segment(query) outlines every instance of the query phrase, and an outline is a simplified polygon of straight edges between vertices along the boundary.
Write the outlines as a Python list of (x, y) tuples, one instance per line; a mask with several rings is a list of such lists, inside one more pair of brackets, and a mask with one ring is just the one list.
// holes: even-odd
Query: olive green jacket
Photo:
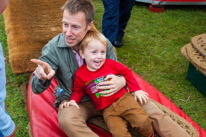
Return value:
[[(69, 100), (71, 96), (75, 73), (79, 67), (77, 61), (73, 52), (71, 48), (66, 45), (65, 40), (65, 39), (62, 33), (61, 33), (55, 37), (50, 41), (46, 44), (42, 50), (42, 56), (38, 59), (48, 63), (55, 72), (54, 78), (58, 81), (58, 87), (62, 88), (64, 90), (58, 98), (54, 92), (54, 95), (56, 98), (54, 106), (58, 107), (61, 102), (65, 100)], [(34, 74), (33, 75), (31, 81), (31, 86), (32, 90), (35, 94), (39, 94), (43, 92), (50, 86), (51, 82), (51, 80), (47, 80), (45, 84), (43, 86)], [(112, 45), (108, 40), (108, 47), (106, 55), (107, 58), (117, 61), (117, 59)], [(89, 96), (85, 95), (82, 100), (81, 102), (84, 102), (90, 100)]]

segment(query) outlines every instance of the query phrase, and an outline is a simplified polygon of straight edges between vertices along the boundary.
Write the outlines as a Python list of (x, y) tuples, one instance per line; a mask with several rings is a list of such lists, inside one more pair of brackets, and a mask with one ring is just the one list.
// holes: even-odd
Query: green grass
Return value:
[[(189, 62), (180, 52), (181, 47), (189, 43), (192, 37), (206, 32), (206, 10), (205, 6), (164, 6), (165, 12), (163, 13), (155, 13), (149, 12), (149, 4), (137, 3), (133, 8), (130, 20), (125, 31), (125, 35), (123, 40), (124, 44), (122, 48), (117, 48), (118, 60), (129, 67), (173, 102), (178, 107), (182, 108), (185, 113), (202, 128), (206, 131), (206, 121), (205, 117), (206, 113), (206, 98), (195, 89), (191, 83), (186, 78)], [(11, 65), (9, 61), (5, 30), (4, 25), (3, 16), (0, 14), (0, 40), (3, 46), (4, 55), (7, 59), (6, 64), (7, 86), (7, 97), (5, 101), (7, 110), (18, 127), (17, 133), (17, 137), (28, 136), (28, 127), (29, 117), (24, 107), (25, 105), (22, 98), (21, 93), (20, 85), (29, 80), (29, 74), (16, 75), (12, 73)], [(96, 27), (101, 30), (103, 12), (104, 10), (103, 5), (101, 0), (93, 0), (96, 8), (95, 20), (94, 22)]]

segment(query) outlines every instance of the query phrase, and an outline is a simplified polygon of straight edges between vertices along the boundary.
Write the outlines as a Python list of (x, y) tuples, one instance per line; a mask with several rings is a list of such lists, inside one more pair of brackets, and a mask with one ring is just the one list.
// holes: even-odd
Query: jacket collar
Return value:
[(68, 48), (66, 47), (71, 48), (67, 46), (66, 43), (63, 33), (60, 33), (60, 36), (58, 41), (59, 41), (57, 45), (56, 46), (60, 48)]

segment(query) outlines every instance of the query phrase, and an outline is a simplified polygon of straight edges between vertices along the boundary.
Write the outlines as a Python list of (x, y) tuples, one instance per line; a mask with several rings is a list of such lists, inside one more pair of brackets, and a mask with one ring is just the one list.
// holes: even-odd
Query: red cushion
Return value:
[[(28, 108), (29, 114), (32, 133), (32, 137), (41, 137), (45, 136), (56, 137), (67, 137), (67, 135), (60, 129), (58, 121), (56, 108), (53, 107), (55, 101), (55, 97), (53, 95), (53, 90), (55, 86), (57, 83), (55, 79), (53, 79), (51, 84), (49, 88), (42, 93), (37, 95), (32, 92), (30, 82), (29, 80), (28, 93)], [(141, 88), (148, 93), (150, 98), (160, 103), (168, 108), (182, 117), (190, 123), (196, 128), (199, 133), (199, 137), (204, 137), (206, 136), (206, 132), (201, 128), (190, 118), (174, 104), (160, 92), (135, 73), (133, 72), (134, 75)], [(101, 137), (111, 137), (113, 136), (109, 133), (93, 125), (89, 124), (87, 125), (97, 134)], [(31, 76), (30, 79), (31, 81)]]

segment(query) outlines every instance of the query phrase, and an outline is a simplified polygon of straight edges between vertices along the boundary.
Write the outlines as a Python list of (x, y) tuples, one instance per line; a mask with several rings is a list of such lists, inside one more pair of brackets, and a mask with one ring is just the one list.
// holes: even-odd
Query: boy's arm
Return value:
[(147, 103), (148, 101), (148, 94), (142, 90), (141, 89), (139, 85), (133, 75), (131, 70), (127, 67), (120, 63), (116, 63), (116, 66), (115, 67), (119, 73), (125, 77), (126, 78), (126, 82), (130, 92), (133, 92), (134, 98), (137, 102), (138, 100), (141, 105), (142, 105)]
[(73, 92), (71, 96), (70, 100), (76, 100), (74, 101), (78, 104), (82, 99), (86, 93), (84, 87), (84, 85), (82, 85), (81, 79), (82, 78), (77, 75), (79, 74), (78, 71), (79, 73), (78, 69), (75, 75), (74, 82), (74, 84), (72, 90)]

